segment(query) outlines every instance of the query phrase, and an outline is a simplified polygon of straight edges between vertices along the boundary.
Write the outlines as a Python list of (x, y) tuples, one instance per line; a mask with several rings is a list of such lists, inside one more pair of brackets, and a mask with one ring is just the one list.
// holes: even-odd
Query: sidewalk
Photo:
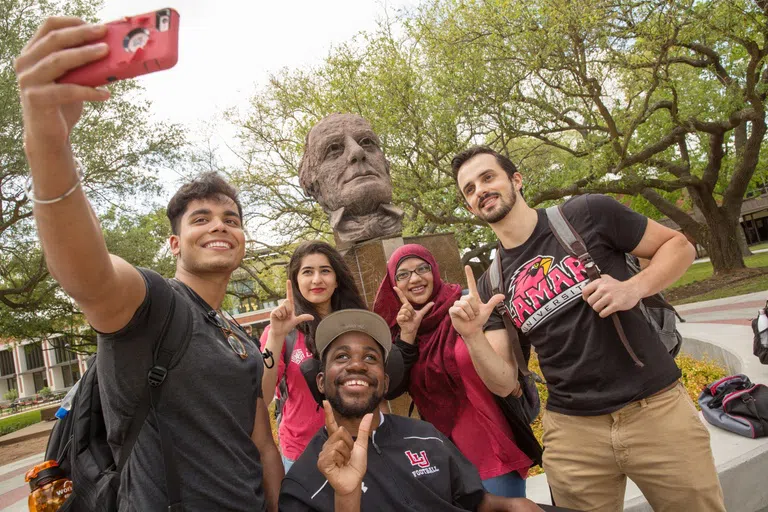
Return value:
[(37, 423), (0, 437), (0, 448), (3, 446), (21, 441), (38, 437), (48, 436), (55, 425), (55, 421), (42, 421)]
[(42, 461), (44, 454), (41, 453), (4, 466), (0, 467), (0, 510), (14, 512), (28, 512), (27, 498), (29, 494), (29, 486), (24, 480), (25, 473), (34, 465)]

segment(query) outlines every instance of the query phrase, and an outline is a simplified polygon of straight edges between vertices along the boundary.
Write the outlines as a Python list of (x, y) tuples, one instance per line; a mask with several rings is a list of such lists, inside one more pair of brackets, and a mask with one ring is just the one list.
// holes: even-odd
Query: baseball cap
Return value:
[(324, 352), (335, 339), (348, 332), (360, 332), (370, 335), (384, 350), (386, 359), (389, 355), (392, 344), (391, 332), (387, 323), (382, 317), (375, 313), (361, 309), (344, 309), (333, 313), (323, 318), (316, 329), (315, 338), (316, 347), (321, 359), (324, 357)]

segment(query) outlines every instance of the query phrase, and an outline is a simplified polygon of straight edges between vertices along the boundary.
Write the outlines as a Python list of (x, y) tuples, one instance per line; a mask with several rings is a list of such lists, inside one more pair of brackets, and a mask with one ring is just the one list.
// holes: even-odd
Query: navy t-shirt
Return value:
[[(550, 230), (545, 210), (537, 210), (538, 222), (530, 238), (522, 246), (502, 250), (505, 303), (524, 345), (527, 341), (535, 348), (548, 389), (547, 410), (570, 415), (599, 415), (614, 412), (629, 403), (649, 396), (674, 383), (682, 374), (638, 307), (618, 314), (632, 347), (645, 366), (637, 367), (625, 349), (610, 318), (601, 319), (582, 297), (582, 291), (589, 281), (578, 260), (567, 253)], [(625, 254), (635, 249), (645, 233), (647, 218), (627, 208), (608, 196), (584, 195), (571, 199), (563, 205), (565, 216), (581, 236), (602, 273), (621, 281), (631, 278), (625, 262)], [(478, 290), (484, 301), (492, 295), (487, 272), (478, 279)], [(485, 330), (504, 329), (504, 322), (495, 310), (485, 326)]]

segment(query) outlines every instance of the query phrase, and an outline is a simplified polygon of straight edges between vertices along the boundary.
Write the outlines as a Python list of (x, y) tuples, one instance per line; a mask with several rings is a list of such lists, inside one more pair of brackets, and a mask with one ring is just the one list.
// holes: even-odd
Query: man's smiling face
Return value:
[(317, 375), (318, 390), (324, 394), (334, 410), (344, 417), (351, 418), (361, 418), (366, 414), (376, 410), (388, 388), (389, 380), (385, 372), (385, 362), (383, 348), (370, 336), (360, 332), (347, 332), (335, 339), (324, 353), (324, 372)]
[(208, 273), (231, 272), (235, 270), (243, 259), (245, 248), (245, 237), (238, 208), (234, 201), (228, 197), (221, 195), (215, 198), (194, 200), (189, 203), (180, 221), (179, 234), (170, 236), (171, 251), (177, 258), (177, 264), (194, 273)]

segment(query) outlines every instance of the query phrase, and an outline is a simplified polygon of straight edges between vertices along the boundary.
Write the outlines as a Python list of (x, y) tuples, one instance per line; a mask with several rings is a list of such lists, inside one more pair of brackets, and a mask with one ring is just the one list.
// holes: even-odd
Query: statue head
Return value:
[(376, 211), (381, 204), (392, 203), (392, 186), (389, 174), (389, 165), (382, 151), (380, 141), (368, 121), (355, 114), (332, 114), (319, 121), (307, 134), (304, 151), (300, 164), (299, 173), (300, 183), (304, 191), (318, 202), (326, 212), (331, 213), (344, 207), (345, 215), (364, 215)]

